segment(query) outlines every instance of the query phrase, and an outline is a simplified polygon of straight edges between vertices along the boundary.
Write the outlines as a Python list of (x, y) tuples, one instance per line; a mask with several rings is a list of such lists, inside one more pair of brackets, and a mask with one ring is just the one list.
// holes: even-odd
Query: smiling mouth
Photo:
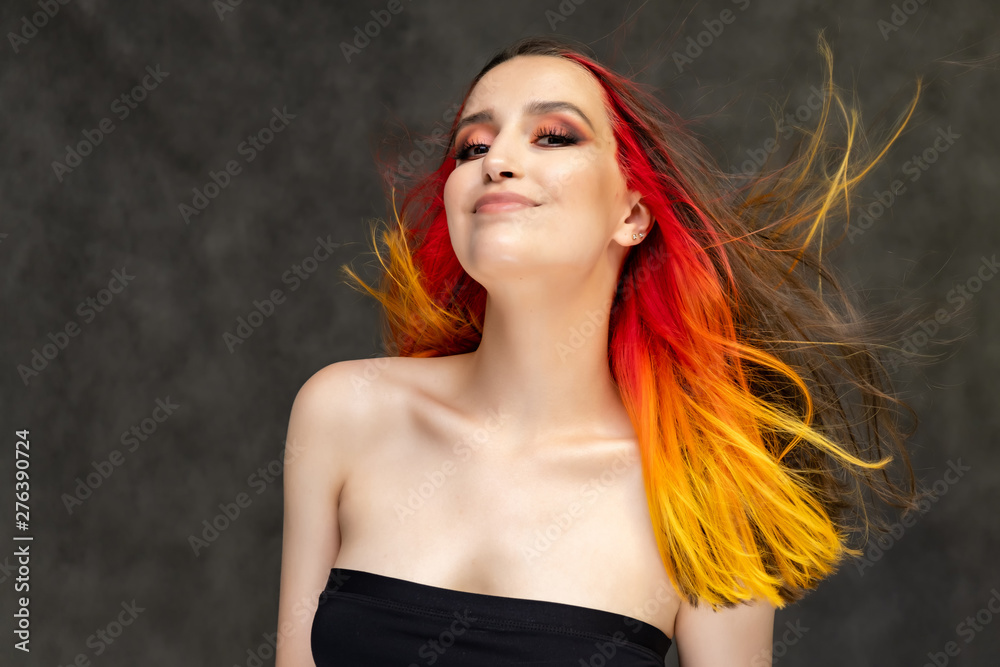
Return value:
[(533, 205), (522, 202), (512, 201), (506, 201), (502, 202), (491, 202), (483, 204), (473, 212), (477, 214), (483, 213), (500, 212), (532, 207)]

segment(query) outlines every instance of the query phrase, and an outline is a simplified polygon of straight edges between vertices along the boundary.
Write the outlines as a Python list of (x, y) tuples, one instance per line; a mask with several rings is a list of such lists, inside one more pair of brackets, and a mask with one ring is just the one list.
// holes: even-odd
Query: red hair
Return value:
[[(491, 68), (522, 54), (563, 57), (586, 69), (600, 84), (617, 145), (617, 159), (629, 189), (638, 191), (656, 220), (644, 242), (628, 249), (611, 309), (608, 355), (610, 368), (638, 437), (647, 499), (663, 564), (679, 592), (693, 604), (702, 599), (714, 607), (765, 598), (779, 608), (797, 599), (834, 571), (843, 555), (863, 555), (847, 544), (853, 511), (865, 511), (859, 488), (864, 484), (895, 507), (915, 508), (914, 476), (891, 405), (906, 406), (894, 395), (874, 341), (820, 256), (825, 222), (894, 141), (913, 112), (916, 97), (890, 139), (871, 157), (856, 159), (857, 116), (843, 105), (829, 75), (819, 125), (783, 168), (759, 176), (741, 189), (718, 169), (684, 122), (631, 80), (614, 73), (566, 42), (550, 38), (527, 38), (498, 53), (472, 81), (451, 129), (448, 146), (453, 146), (457, 121), (474, 86)], [(374, 249), (384, 272), (378, 287), (369, 286), (348, 268), (347, 275), (382, 304), (388, 350), (401, 356), (439, 356), (475, 351), (481, 338), (486, 291), (464, 271), (451, 247), (443, 201), (443, 185), (456, 164), (446, 153), (439, 166), (408, 189), (399, 210), (395, 206), (396, 173), (389, 169), (395, 224), (382, 233), (385, 250)], [(826, 129), (836, 104), (846, 118), (846, 148), (830, 150)], [(896, 451), (908, 474), (909, 491), (898, 488), (884, 472)], [(852, 419), (837, 382), (857, 390), (866, 413)], [(821, 36), (820, 49), (832, 73), (832, 56)], [(811, 288), (806, 272), (815, 272), (820, 287)], [(869, 431), (864, 440), (855, 431), (859, 423)]]

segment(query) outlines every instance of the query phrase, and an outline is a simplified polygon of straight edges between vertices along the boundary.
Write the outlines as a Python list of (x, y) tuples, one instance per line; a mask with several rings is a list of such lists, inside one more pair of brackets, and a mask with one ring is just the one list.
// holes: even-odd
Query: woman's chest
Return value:
[(679, 600), (660, 561), (648, 512), (635, 443), (581, 445), (579, 449), (562, 454), (551, 450), (502, 462), (476, 448), (424, 446), (416, 438), (392, 450), (386, 448), (354, 466), (338, 503), (342, 543), (335, 566), (370, 571), (447, 588), (511, 597), (548, 600), (610, 611), (638, 618), (660, 628), (671, 638)]

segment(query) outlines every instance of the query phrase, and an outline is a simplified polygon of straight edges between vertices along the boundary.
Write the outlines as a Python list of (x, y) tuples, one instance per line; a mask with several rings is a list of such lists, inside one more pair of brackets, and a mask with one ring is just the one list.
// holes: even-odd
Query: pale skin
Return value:
[[(625, 253), (654, 222), (639, 193), (628, 190), (615, 159), (616, 145), (599, 84), (577, 64), (550, 56), (519, 56), (490, 70), (472, 91), (465, 107), (456, 145), (479, 144), (462, 155), (445, 185), (444, 200), (452, 243), (460, 263), (488, 292), (482, 341), (475, 352), (445, 357), (342, 361), (322, 369), (305, 383), (293, 403), (286, 444), (285, 506), (276, 667), (313, 665), (309, 640), (314, 611), (332, 567), (360, 570), (450, 589), (572, 604), (634, 617), (659, 628), (674, 641), (681, 667), (769, 666), (775, 609), (765, 600), (715, 612), (705, 603), (694, 608), (677, 595), (660, 561), (644, 493), (636, 436), (607, 365), (609, 303)], [(481, 195), (513, 191), (535, 204), (475, 210)], [(585, 322), (599, 322), (590, 335), (571, 339)], [(548, 540), (560, 515), (574, 516)], [(539, 107), (532, 102), (564, 102), (576, 107)]]

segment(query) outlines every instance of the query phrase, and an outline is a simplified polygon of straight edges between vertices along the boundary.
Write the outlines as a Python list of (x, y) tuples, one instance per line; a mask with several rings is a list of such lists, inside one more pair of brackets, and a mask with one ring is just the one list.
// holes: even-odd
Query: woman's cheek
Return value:
[(547, 189), (551, 198), (555, 200), (563, 199), (568, 192), (578, 196), (581, 192), (578, 188), (582, 185), (580, 182), (580, 173), (574, 164), (569, 164), (551, 173), (547, 185)]
[(443, 200), (447, 214), (455, 215), (458, 211), (460, 202), (461, 182), (461, 177), (453, 171), (446, 180), (443, 191)]

